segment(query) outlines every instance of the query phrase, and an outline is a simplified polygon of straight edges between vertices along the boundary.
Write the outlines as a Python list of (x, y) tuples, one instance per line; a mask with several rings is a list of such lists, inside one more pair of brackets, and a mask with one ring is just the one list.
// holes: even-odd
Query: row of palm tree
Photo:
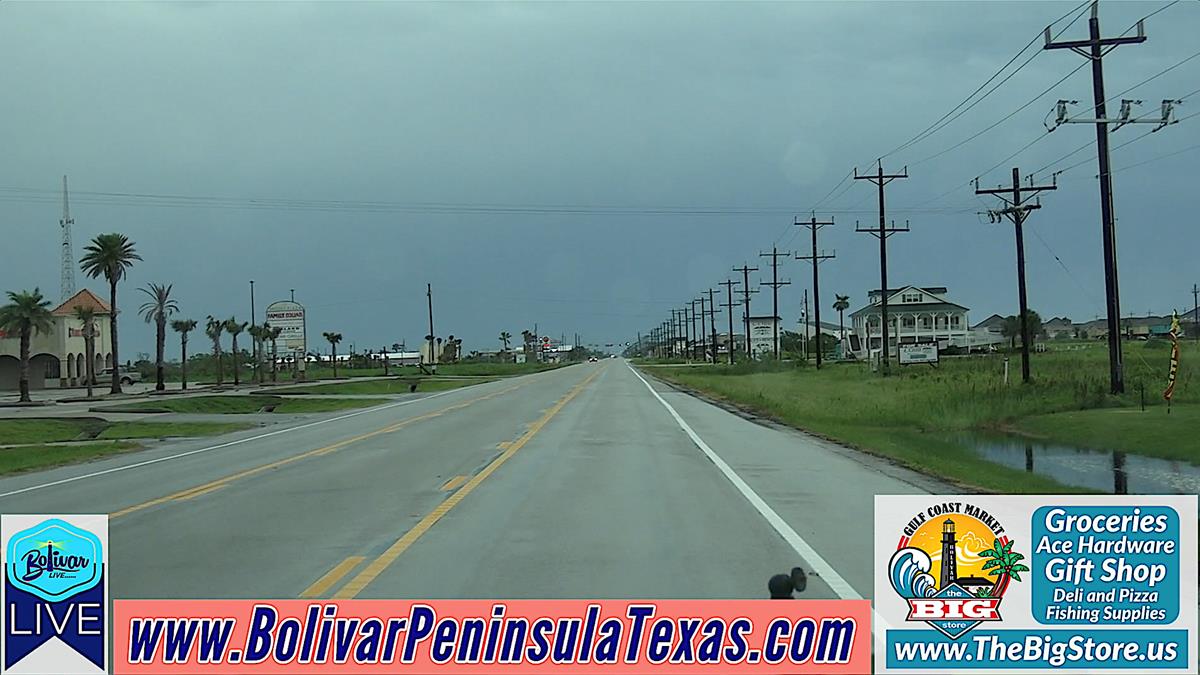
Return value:
[[(94, 279), (103, 277), (109, 283), (110, 327), (110, 342), (112, 358), (111, 394), (121, 394), (119, 357), (117, 288), (135, 262), (142, 260), (131, 240), (123, 234), (109, 233), (96, 236), (86, 247), (80, 263), (83, 272)], [(7, 292), (9, 304), (0, 308), (0, 329), (17, 334), (20, 340), (20, 401), (29, 402), (30, 341), (35, 334), (49, 332), (52, 328), (51, 304), (36, 287), (33, 291)], [(140, 289), (149, 298), (139, 309), (139, 315), (156, 326), (155, 390), (164, 391), (164, 355), (168, 320), (179, 311), (178, 303), (170, 297), (173, 285), (152, 284)], [(86, 354), (85, 375), (88, 398), (92, 397), (95, 380), (95, 339), (97, 334), (94, 308), (75, 306), (73, 310), (75, 318), (81, 322)], [(223, 383), (220, 336), (228, 332), (232, 338), (232, 352), (237, 355), (237, 338), (249, 325), (232, 318), (222, 321), (209, 316), (205, 332), (213, 342), (217, 365), (217, 384)], [(181, 336), (182, 388), (187, 389), (187, 354), (188, 334), (198, 326), (194, 319), (175, 319), (168, 325)], [(276, 380), (277, 370), (274, 364), (277, 353), (276, 342), (283, 329), (266, 324), (251, 326), (249, 332), (258, 346), (269, 340), (272, 344), (272, 381)], [(234, 363), (234, 385), (241, 384), (236, 357)], [(255, 368), (256, 376), (261, 384), (261, 369)]]

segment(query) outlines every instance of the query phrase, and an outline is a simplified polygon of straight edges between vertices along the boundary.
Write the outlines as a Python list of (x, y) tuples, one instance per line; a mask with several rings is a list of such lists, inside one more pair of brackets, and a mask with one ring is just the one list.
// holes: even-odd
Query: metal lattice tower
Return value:
[(68, 300), (76, 291), (74, 271), (75, 263), (73, 252), (72, 229), (73, 220), (70, 214), (68, 193), (67, 176), (63, 175), (63, 194), (62, 198), (63, 214), (60, 221), (61, 233), (61, 273), (60, 280), (62, 301)]

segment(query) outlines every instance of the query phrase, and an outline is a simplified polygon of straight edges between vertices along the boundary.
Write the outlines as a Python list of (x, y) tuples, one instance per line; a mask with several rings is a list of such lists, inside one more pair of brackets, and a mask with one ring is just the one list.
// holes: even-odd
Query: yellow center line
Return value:
[(521, 437), (514, 441), (497, 457), (464, 485), (435, 508), (331, 597), (337, 599), (354, 598), (390, 566), (405, 551), (480, 484), (533, 438), (559, 411), (585, 388), (601, 371), (597, 369), (575, 386), (544, 413)]
[(475, 403), (510, 392), (525, 385), (522, 383), (437, 410), (401, 421), (373, 431), (357, 435), (329, 445), (229, 475), (198, 486), (193, 487), (127, 507), (110, 514), (110, 519), (116, 519), (155, 506), (174, 501), (185, 501), (214, 491), (242, 479), (250, 477), (309, 458), (329, 454), (357, 442), (398, 430), (417, 422), (439, 416), (447, 412), (464, 408)]
[(445, 491), (450, 491), (456, 489), (468, 480), (468, 476), (462, 475), (457, 475), (446, 481), (441, 487), (440, 490)]
[(321, 597), (340, 580), (366, 559), (364, 556), (351, 556), (339, 563), (300, 594), (300, 598), (314, 598)]

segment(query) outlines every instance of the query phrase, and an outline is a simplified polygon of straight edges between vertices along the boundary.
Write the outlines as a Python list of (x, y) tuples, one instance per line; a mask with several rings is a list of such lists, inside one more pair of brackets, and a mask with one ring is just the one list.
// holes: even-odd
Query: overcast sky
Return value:
[[(835, 292), (850, 295), (855, 309), (878, 284), (878, 243), (853, 226), (878, 220), (873, 186), (839, 181), (915, 136), (966, 97), (1040, 32), (1079, 3), (1040, 2), (403, 4), (399, 3), (0, 3), (0, 220), (6, 249), (2, 288), (40, 288), (59, 298), (59, 185), (64, 172), (71, 177), (76, 258), (93, 235), (114, 230), (131, 236), (143, 258), (121, 288), (123, 358), (152, 350), (153, 330), (133, 316), (147, 282), (172, 283), (184, 317), (250, 315), (248, 281), (256, 280), (258, 311), (293, 289), (309, 310), (310, 349), (324, 330), (339, 330), (358, 349), (420, 339), (426, 332), (425, 282), (433, 283), (437, 334), (463, 336), (466, 349), (495, 349), (500, 330), (583, 335), (586, 343), (624, 342), (718, 282), (777, 242), (784, 250), (807, 252), (809, 243), (788, 224), (814, 207), (837, 224), (822, 231), (822, 247), (838, 254), (821, 268), (825, 319)], [(985, 100), (942, 130), (884, 159), (884, 168), (911, 174), (888, 187), (889, 218), (911, 221), (911, 232), (889, 240), (890, 284), (946, 285), (975, 321), (1016, 310), (1013, 230), (976, 215), (996, 201), (976, 198), (967, 183), (979, 174), (990, 187), (1009, 179), (1014, 164), (1027, 174), (1095, 138), (1094, 127), (1075, 123), (1046, 134), (1043, 123), (1058, 98), (1091, 101), (1090, 71), (1076, 53), (1039, 50), (1040, 41), (1016, 62), (1037, 56)], [(1123, 314), (1190, 309), (1200, 237), (1194, 149), (1115, 174)], [(1103, 314), (1104, 290), (1094, 148), (1055, 164), (1065, 172), (1026, 227), (1030, 305), (1043, 315), (1088, 320)], [(1119, 47), (1104, 60), (1109, 97), (1197, 53), (1200, 2), (1185, 0), (1147, 19), (1145, 44)], [(1115, 149), (1153, 127), (1133, 124), (1113, 133), (1113, 165), (1117, 169), (1200, 144), (1199, 116)], [(1126, 94), (1145, 100), (1139, 114), (1156, 115), (1161, 100), (1200, 90), (1200, 57)], [(782, 264), (781, 315), (794, 327), (811, 274), (806, 263), (788, 259)], [(1113, 36), (1169, 2), (1102, 2), (1101, 30)], [(948, 153), (936, 155), (1006, 116), (1077, 67), (1077, 73), (1004, 123)], [(110, 197), (90, 193), (176, 195), (196, 200)], [(1198, 93), (1179, 107), (1179, 118), (1200, 111)], [(1086, 37), (1085, 15), (1061, 39)], [(769, 291), (755, 297), (755, 314), (769, 310)], [(78, 282), (104, 294), (104, 284), (78, 276)], [(1001, 160), (1044, 135), (1008, 163)]]

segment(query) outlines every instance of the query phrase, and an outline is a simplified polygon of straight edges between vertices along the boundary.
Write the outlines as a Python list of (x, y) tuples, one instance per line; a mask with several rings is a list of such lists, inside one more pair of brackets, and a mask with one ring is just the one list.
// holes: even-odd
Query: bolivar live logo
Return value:
[(80, 675), (105, 672), (107, 664), (107, 581), (106, 576), (107, 516), (58, 516), (4, 515), (0, 523), (3, 534), (3, 560), (4, 570), (3, 603), (4, 613), (2, 673)]
[(1022, 554), (1013, 551), (1013, 543), (1004, 533), (1004, 527), (984, 510), (970, 504), (956, 502), (932, 505), (914, 516), (905, 527), (895, 552), (889, 560), (888, 573), (892, 587), (909, 605), (908, 621), (925, 622), (948, 637), (956, 640), (984, 622), (1001, 621), (1000, 606), (1005, 592), (1013, 581), (1021, 581), (1020, 573), (1029, 571)]

